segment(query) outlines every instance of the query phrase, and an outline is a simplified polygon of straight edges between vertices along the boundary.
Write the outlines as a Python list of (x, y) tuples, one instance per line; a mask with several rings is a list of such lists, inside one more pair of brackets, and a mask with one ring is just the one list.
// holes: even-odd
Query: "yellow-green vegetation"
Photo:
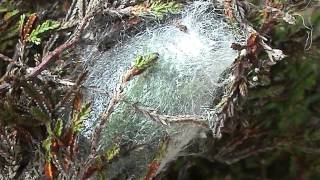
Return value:
[(139, 57), (138, 55), (134, 62), (134, 67), (140, 70), (141, 71), (142, 71), (154, 64), (157, 59), (159, 58), (159, 54), (157, 53), (150, 53), (150, 54), (143, 56), (139, 55)]
[(80, 132), (84, 127), (84, 122), (88, 117), (90, 114), (91, 108), (91, 104), (89, 103), (85, 103), (81, 108), (79, 112), (74, 112), (74, 115), (73, 115), (71, 127), (73, 132)]
[(46, 21), (39, 25), (32, 31), (28, 37), (27, 41), (31, 42), (37, 45), (38, 45), (42, 42), (41, 41), (40, 35), (48, 31), (58, 28), (60, 25), (60, 23), (56, 21), (50, 20), (46, 20)]
[(163, 18), (165, 14), (169, 13), (174, 14), (180, 12), (182, 8), (182, 4), (178, 3), (174, 1), (171, 1), (165, 2), (154, 0), (156, 1), (151, 1), (150, 10), (151, 14), (152, 14), (161, 19)]

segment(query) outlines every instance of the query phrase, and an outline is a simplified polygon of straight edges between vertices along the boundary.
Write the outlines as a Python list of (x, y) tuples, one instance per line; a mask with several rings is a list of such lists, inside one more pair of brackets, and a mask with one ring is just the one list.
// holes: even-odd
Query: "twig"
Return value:
[(307, 33), (307, 38), (305, 42), (305, 50), (310, 50), (310, 49), (312, 45), (312, 44), (313, 28), (311, 24), (310, 27), (306, 25), (305, 20), (303, 16), (297, 13), (293, 14), (294, 15), (300, 17), (302, 21), (303, 26), (308, 30)]
[(160, 123), (167, 126), (171, 124), (182, 124), (180, 123), (194, 124), (205, 128), (209, 128), (209, 127), (206, 122), (208, 121), (199, 116), (189, 115), (183, 115), (173, 116), (157, 114), (155, 110), (151, 110), (147, 108), (139, 106), (136, 104), (131, 104), (135, 109), (136, 110), (142, 113), (147, 117), (148, 117), (156, 122)]
[(149, 67), (158, 59), (159, 55), (158, 53), (150, 53), (150, 54), (143, 57), (144, 56), (138, 56), (135, 60), (135, 64), (128, 70), (123, 74), (121, 75), (120, 80), (116, 88), (113, 93), (113, 95), (106, 110), (101, 114), (100, 121), (99, 125), (97, 127), (92, 135), (91, 154), (95, 155), (96, 153), (96, 147), (98, 143), (102, 129), (104, 128), (110, 116), (119, 102), (122, 96), (122, 93), (124, 88), (130, 80), (131, 80), (136, 76), (142, 73)]
[(0, 84), (0, 94), (6, 92), (10, 89), (11, 85), (9, 83), (3, 82), (5, 83)]
[(74, 84), (65, 95), (62, 99), (62, 100), (58, 102), (54, 109), (56, 110), (62, 106), (70, 97), (73, 93), (77, 91), (77, 88), (78, 90), (81, 84), (84, 80), (87, 74), (87, 72), (82, 72), (84, 73), (81, 73)]
[(102, 129), (105, 129), (106, 124), (108, 121), (110, 116), (120, 101), (122, 97), (123, 90), (127, 83), (131, 80), (136, 76), (142, 73), (153, 64), (159, 58), (159, 54), (157, 53), (151, 53), (145, 56), (138, 56), (135, 60), (135, 64), (128, 70), (123, 74), (120, 76), (120, 80), (118, 84), (113, 92), (113, 96), (109, 102), (108, 106), (105, 111), (101, 114), (99, 119), (100, 123), (95, 128), (91, 138), (91, 142), (90, 153), (81, 170), (80, 168), (79, 176), (80, 178), (84, 178), (86, 174), (93, 174), (89, 171), (96, 171), (91, 168), (94, 163), (97, 156), (97, 148), (96, 148), (100, 139)]
[(280, 141), (279, 143), (275, 143), (271, 145), (267, 145), (263, 147), (257, 147), (253, 146), (249, 147), (246, 149), (240, 151), (240, 150), (237, 151), (233, 154), (229, 154), (229, 155), (225, 157), (221, 157), (217, 156), (215, 157), (218, 161), (223, 162), (230, 165), (248, 157), (252, 156), (253, 155), (257, 155), (257, 154), (269, 151), (271, 151), (277, 148), (282, 145)]
[(72, 2), (67, 13), (65, 17), (65, 20), (70, 20), (71, 19), (71, 15), (73, 14), (76, 9), (75, 7), (76, 5), (77, 0), (72, 0)]
[(5, 61), (9, 62), (13, 62), (15, 61), (11, 58), (0, 53), (0, 58), (4, 60)]
[(132, 11), (133, 7), (131, 6), (124, 8), (121, 9), (117, 8), (110, 8), (105, 10), (104, 13), (105, 13), (113, 17), (119, 17), (128, 16), (132, 15)]
[(65, 50), (70, 48), (71, 47), (80, 40), (82, 31), (83, 31), (91, 16), (87, 16), (82, 19), (78, 28), (74, 34), (73, 38), (61, 45), (54, 50), (50, 52), (43, 58), (41, 63), (36, 67), (34, 69), (31, 73), (26, 75), (26, 79), (31, 79), (35, 77), (41, 73), (44, 69), (46, 69), (49, 64), (54, 58), (55, 57), (62, 53)]
[(85, 5), (83, 0), (78, 0), (76, 6), (78, 14), (79, 19), (83, 18), (84, 16), (85, 11), (84, 8), (85, 6), (83, 5)]
[(69, 86), (73, 86), (77, 84), (68, 80), (60, 79), (55, 80), (58, 81), (56, 82), (62, 85)]
[(59, 36), (59, 34), (55, 34), (54, 36), (53, 34), (45, 45), (43, 49), (43, 50), (42, 54), (45, 55), (47, 54), (56, 42)]
[(104, 129), (108, 120), (110, 116), (113, 112), (115, 108), (118, 104), (121, 99), (123, 90), (124, 88), (131, 79), (135, 76), (139, 74), (136, 70), (138, 70), (133, 66), (130, 70), (126, 71), (120, 78), (120, 80), (118, 84), (113, 93), (113, 95), (106, 109), (100, 116), (100, 122), (93, 132), (91, 142), (90, 153), (87, 159), (84, 164), (83, 168), (80, 170), (79, 175), (80, 178), (83, 178), (85, 174), (87, 174), (90, 169), (91, 165), (95, 162), (95, 159), (97, 155), (97, 148), (96, 148), (100, 139), (102, 129)]
[(100, 120), (100, 122), (92, 136), (92, 140), (91, 149), (92, 154), (95, 154), (96, 152), (96, 148), (102, 129), (104, 128), (107, 121), (114, 110), (116, 106), (119, 102), (122, 96), (122, 94), (123, 90), (127, 83), (127, 81), (122, 80), (129, 75), (127, 74), (131, 74), (131, 71), (129, 70), (121, 76), (120, 81), (115, 90), (107, 108), (101, 115)]

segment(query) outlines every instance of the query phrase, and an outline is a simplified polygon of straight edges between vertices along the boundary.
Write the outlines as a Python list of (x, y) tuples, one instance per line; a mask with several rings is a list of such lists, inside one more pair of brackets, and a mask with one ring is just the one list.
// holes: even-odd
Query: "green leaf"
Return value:
[(134, 67), (135, 67), (140, 70), (142, 71), (149, 67), (159, 58), (159, 54), (157, 53), (151, 53), (145, 56), (138, 56), (135, 60)]
[(5, 14), (3, 19), (6, 21), (7, 21), (11, 18), (18, 14), (20, 12), (17, 10), (14, 10), (10, 11)]
[(51, 136), (49, 136), (43, 141), (42, 145), (46, 152), (47, 152), (51, 150), (52, 141), (50, 140), (52, 140)]
[(41, 42), (41, 37), (40, 39), (39, 35), (44, 33), (50, 30), (52, 30), (58, 28), (60, 25), (60, 23), (56, 21), (51, 20), (47, 20), (40, 25), (39, 25), (32, 31), (27, 40), (29, 42), (31, 42), (37, 45), (39, 45)]
[(113, 159), (114, 157), (118, 155), (120, 151), (120, 147), (118, 146), (113, 146), (113, 147), (107, 150), (105, 154), (107, 160), (109, 161)]
[(174, 14), (179, 12), (182, 8), (182, 5), (179, 3), (173, 1), (169, 2), (154, 1), (153, 3), (152, 1), (150, 8), (151, 14), (155, 15), (157, 17), (162, 19), (165, 14), (170, 13)]
[(18, 24), (19, 24), (19, 29), (22, 29), (23, 27), (23, 26), (26, 16), (25, 14), (22, 14), (20, 17)]
[(91, 103), (85, 103), (82, 107), (80, 111), (81, 112), (76, 112), (73, 117), (72, 124), (72, 128), (73, 132), (78, 132), (82, 130), (84, 126), (84, 122), (88, 117), (90, 115), (91, 109)]
[(56, 123), (54, 130), (54, 134), (58, 137), (60, 137), (62, 133), (63, 123), (62, 119), (59, 118)]
[(50, 151), (51, 152), (52, 141), (52, 137), (50, 134), (42, 143), (42, 147), (45, 149), (46, 159), (48, 162), (51, 160), (51, 155)]
[(43, 112), (40, 108), (36, 107), (35, 108), (34, 106), (30, 108), (30, 111), (33, 117), (37, 120), (41, 122), (45, 123), (50, 121), (50, 118), (47, 113)]

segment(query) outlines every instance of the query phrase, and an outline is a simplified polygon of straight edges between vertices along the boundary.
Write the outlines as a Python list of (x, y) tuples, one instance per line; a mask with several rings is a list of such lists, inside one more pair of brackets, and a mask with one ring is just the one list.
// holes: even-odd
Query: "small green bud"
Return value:
[(149, 67), (159, 58), (159, 54), (157, 53), (151, 53), (145, 56), (138, 56), (135, 60), (134, 67), (135, 67), (141, 71), (142, 71)]

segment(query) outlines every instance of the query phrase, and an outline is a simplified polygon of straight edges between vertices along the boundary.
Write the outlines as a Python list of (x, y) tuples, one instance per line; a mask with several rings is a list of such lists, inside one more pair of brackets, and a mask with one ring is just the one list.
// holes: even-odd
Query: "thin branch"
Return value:
[(218, 161), (226, 163), (230, 165), (237, 162), (241, 160), (257, 154), (269, 151), (271, 151), (277, 148), (283, 144), (280, 143), (275, 143), (275, 144), (263, 146), (265, 147), (258, 147), (252, 146), (240, 151), (225, 157), (221, 157), (217, 156), (215, 157)]
[(70, 20), (71, 19), (71, 15), (73, 14), (76, 9), (75, 7), (76, 5), (77, 0), (72, 0), (72, 2), (69, 9), (68, 10), (68, 11), (65, 17), (65, 20)]
[(159, 114), (154, 110), (147, 108), (139, 106), (136, 104), (131, 104), (135, 109), (136, 110), (142, 113), (147, 117), (158, 123), (160, 123), (166, 126), (170, 125), (171, 124), (183, 124), (181, 123), (188, 124), (192, 124), (200, 126), (205, 128), (209, 128), (209, 127), (206, 122), (208, 121), (204, 119), (200, 116), (188, 115), (180, 115), (176, 116), (164, 115)]
[(9, 62), (13, 62), (15, 61), (11, 58), (0, 53), (0, 58), (4, 60), (5, 61)]
[[(295, 13), (292, 15), (300, 17), (302, 21), (303, 26), (308, 30), (307, 33), (307, 38), (305, 42), (305, 50), (310, 50), (310, 49), (312, 45), (312, 43), (313, 29), (312, 25), (310, 25), (310, 27), (306, 25), (305, 20), (303, 16), (297, 13)], [(310, 18), (309, 20), (309, 24), (311, 24), (310, 21)]]
[(100, 122), (93, 132), (91, 140), (90, 153), (87, 159), (84, 164), (83, 168), (80, 170), (79, 175), (80, 178), (83, 178), (85, 174), (87, 174), (90, 169), (91, 165), (95, 162), (95, 159), (97, 155), (97, 146), (101, 136), (102, 129), (106, 129), (105, 128), (110, 116), (114, 111), (116, 107), (120, 101), (122, 97), (123, 90), (129, 81), (133, 78), (141, 73), (143, 71), (138, 70), (134, 65), (132, 68), (128, 70), (123, 74), (121, 75), (120, 80), (118, 84), (113, 93), (113, 95), (110, 101), (109, 102), (108, 106), (104, 112), (100, 115)]
[(4, 82), (0, 84), (0, 93), (2, 93), (6, 92), (10, 89), (11, 85), (8, 83)]
[(87, 72), (84, 72), (80, 74), (75, 83), (73, 83), (74, 85), (68, 90), (70, 91), (67, 91), (65, 95), (62, 99), (62, 100), (58, 102), (54, 109), (57, 110), (63, 105), (64, 105), (67, 100), (70, 99), (70, 95), (71, 97), (73, 93), (78, 91), (79, 88), (81, 84), (84, 80), (87, 74)]
[(36, 67), (34, 69), (31, 73), (26, 75), (26, 79), (31, 79), (35, 77), (40, 74), (43, 70), (45, 70), (50, 63), (51, 62), (55, 59), (53, 58), (59, 55), (65, 50), (69, 49), (70, 48), (79, 41), (80, 41), (81, 37), (81, 34), (89, 20), (89, 18), (92, 16), (87, 16), (82, 19), (78, 28), (74, 34), (73, 38), (61, 45), (54, 50), (50, 52), (44, 57), (43, 58), (41, 63)]

